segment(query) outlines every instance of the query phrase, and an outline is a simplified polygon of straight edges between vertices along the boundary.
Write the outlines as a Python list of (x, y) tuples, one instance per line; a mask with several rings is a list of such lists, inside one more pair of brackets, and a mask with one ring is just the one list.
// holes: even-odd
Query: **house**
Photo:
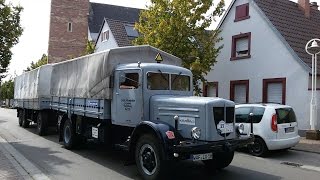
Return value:
[(140, 9), (104, 4), (89, 2), (89, 0), (77, 0), (73, 1), (57, 0), (51, 0), (50, 29), (49, 37), (48, 60), (49, 63), (53, 63), (62, 61), (83, 55), (88, 40), (91, 41), (96, 42), (97, 47), (96, 51), (100, 51), (105, 48), (126, 46), (131, 44), (132, 39), (136, 37), (137, 33), (133, 28), (134, 23), (139, 20)]
[[(298, 3), (287, 0), (233, 0), (222, 19), (218, 27), (222, 30), (220, 35), (223, 39), (223, 48), (217, 58), (217, 62), (207, 76), (208, 84), (204, 86), (204, 96), (217, 96), (230, 99), (238, 103), (271, 102), (286, 104), (292, 106), (295, 110), (298, 123), (299, 131), (303, 136), (306, 129), (310, 129), (309, 115), (310, 111), (311, 87), (311, 56), (305, 52), (306, 43), (313, 38), (320, 38), (320, 12), (316, 3), (310, 3), (309, 0), (298, 0)], [(318, 116), (318, 130), (320, 123), (320, 116)], [(318, 73), (320, 69), (318, 64)], [(317, 83), (319, 89), (320, 83)]]

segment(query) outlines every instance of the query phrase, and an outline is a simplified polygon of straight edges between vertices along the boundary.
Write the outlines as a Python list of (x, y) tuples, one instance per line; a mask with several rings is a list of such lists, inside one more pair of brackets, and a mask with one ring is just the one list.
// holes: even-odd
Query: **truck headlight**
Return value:
[(197, 127), (193, 127), (191, 130), (191, 135), (193, 139), (198, 140), (200, 138), (201, 134), (201, 129)]

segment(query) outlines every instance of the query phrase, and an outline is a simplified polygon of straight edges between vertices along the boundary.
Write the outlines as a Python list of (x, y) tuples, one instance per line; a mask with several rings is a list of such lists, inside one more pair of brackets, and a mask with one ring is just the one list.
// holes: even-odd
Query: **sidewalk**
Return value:
[(320, 154), (320, 140), (309, 140), (304, 137), (301, 137), (299, 144), (298, 144), (295, 146), (291, 148), (293, 150), (309, 152), (316, 153)]
[(7, 151), (1, 142), (0, 143), (0, 179), (3, 180), (24, 180), (31, 179), (30, 177), (21, 167), (15, 160)]

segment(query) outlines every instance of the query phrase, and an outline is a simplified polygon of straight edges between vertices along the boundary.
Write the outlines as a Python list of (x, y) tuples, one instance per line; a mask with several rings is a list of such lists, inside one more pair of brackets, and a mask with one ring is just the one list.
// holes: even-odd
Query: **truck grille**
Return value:
[(224, 117), (224, 112), (225, 114), (224, 107), (214, 107), (213, 110), (213, 112), (215, 124), (216, 125), (222, 120), (223, 120), (227, 123), (233, 123), (234, 121), (234, 107), (226, 107), (226, 120)]

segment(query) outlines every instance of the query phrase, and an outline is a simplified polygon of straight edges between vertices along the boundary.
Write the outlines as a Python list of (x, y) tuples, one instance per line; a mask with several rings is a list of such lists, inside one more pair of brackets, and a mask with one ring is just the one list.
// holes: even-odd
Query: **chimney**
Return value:
[(304, 12), (305, 17), (310, 18), (310, 0), (298, 0), (298, 4), (299, 8), (301, 8)]
[(317, 3), (318, 2), (311, 2), (310, 7), (313, 9), (318, 10), (318, 6), (319, 7)]

